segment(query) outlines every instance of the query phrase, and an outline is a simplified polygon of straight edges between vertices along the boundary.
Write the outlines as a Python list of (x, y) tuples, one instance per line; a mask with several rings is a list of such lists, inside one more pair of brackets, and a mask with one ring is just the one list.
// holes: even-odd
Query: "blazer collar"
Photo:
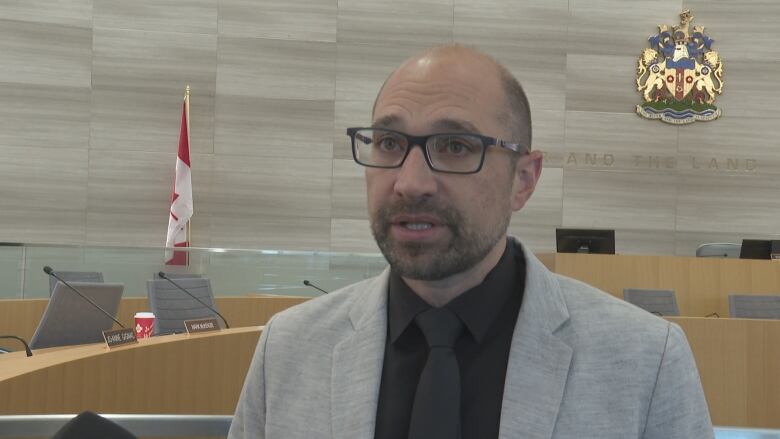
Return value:
[(533, 439), (548, 439), (552, 437), (558, 413), (562, 400), (573, 353), (573, 349), (555, 333), (569, 321), (569, 313), (559, 284), (552, 273), (532, 254), (516, 241), (516, 245), (522, 247), (527, 269), (525, 294), (513, 336), (504, 390), (499, 438), (506, 439), (519, 437)]
[(360, 290), (354, 292), (355, 301), (349, 312), (349, 318), (354, 330), (334, 346), (331, 382), (332, 425), (333, 431), (331, 437), (338, 438), (361, 437), (373, 437), (387, 332), (387, 295), (389, 268), (377, 277), (352, 287)]

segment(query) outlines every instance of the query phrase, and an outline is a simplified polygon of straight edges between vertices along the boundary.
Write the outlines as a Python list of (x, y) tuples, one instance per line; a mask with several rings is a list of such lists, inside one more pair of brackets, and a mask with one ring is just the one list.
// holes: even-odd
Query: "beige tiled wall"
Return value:
[[(163, 245), (184, 87), (191, 84), (191, 141), (196, 215), (193, 219), (193, 243), (200, 246), (376, 252), (366, 217), (363, 170), (353, 163), (344, 128), (369, 123), (373, 99), (384, 78), (402, 59), (432, 44), (457, 42), (481, 48), (504, 62), (524, 83), (534, 111), (534, 147), (545, 151), (546, 165), (535, 197), (513, 218), (510, 229), (537, 251), (553, 250), (555, 227), (614, 227), (619, 253), (692, 254), (698, 243), (780, 235), (780, 126), (776, 103), (780, 102), (780, 3), (763, 1), (651, 0), (186, 0), (9, 0), (0, 3), (0, 241), (113, 245)], [(659, 23), (673, 25), (682, 7), (693, 8), (694, 24), (705, 26), (725, 62), (725, 93), (716, 101), (725, 114), (720, 121), (678, 127), (640, 119), (633, 111), (640, 98), (634, 83), (636, 58)]]

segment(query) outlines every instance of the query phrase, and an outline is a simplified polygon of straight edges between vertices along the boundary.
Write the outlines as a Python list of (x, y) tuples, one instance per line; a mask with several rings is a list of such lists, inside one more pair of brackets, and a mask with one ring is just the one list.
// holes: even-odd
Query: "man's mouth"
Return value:
[(428, 214), (400, 214), (391, 219), (392, 224), (411, 231), (421, 231), (433, 228), (441, 225), (441, 221), (436, 216)]
[(425, 222), (400, 222), (400, 225), (405, 228), (411, 230), (425, 230), (433, 227), (435, 226), (431, 223)]

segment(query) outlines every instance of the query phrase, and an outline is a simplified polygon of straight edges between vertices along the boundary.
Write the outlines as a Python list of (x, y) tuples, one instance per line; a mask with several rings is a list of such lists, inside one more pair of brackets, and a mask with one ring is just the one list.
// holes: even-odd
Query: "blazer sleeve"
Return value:
[(273, 316), (264, 327), (250, 365), (232, 422), (227, 437), (229, 439), (265, 439), (266, 408), (265, 395), (265, 360), (267, 353), (268, 340), (270, 336), (271, 326), (274, 319)]
[(708, 439), (715, 438), (707, 404), (694, 358), (684, 333), (678, 325), (669, 322), (666, 344), (661, 360), (643, 435), (644, 439)]

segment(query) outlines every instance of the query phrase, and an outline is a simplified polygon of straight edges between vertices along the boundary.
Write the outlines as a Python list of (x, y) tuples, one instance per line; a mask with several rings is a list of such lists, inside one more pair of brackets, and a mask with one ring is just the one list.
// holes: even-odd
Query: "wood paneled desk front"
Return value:
[(721, 317), (728, 317), (728, 293), (751, 294), (780, 294), (780, 261), (685, 257), (674, 256), (610, 255), (572, 254), (558, 253), (538, 255), (551, 271), (583, 281), (622, 299), (624, 288), (642, 288), (671, 289), (675, 291), (682, 316), (701, 317), (716, 313)]
[(713, 318), (694, 318), (679, 317), (667, 319), (680, 325), (684, 331), (693, 351), (701, 377), (713, 421), (716, 425), (749, 427), (780, 428), (780, 320)]
[(42, 414), (75, 413), (88, 410), (104, 413), (225, 414), (233, 414), (261, 329), (255, 326), (228, 329), (217, 332), (192, 335), (180, 334), (156, 337), (129, 346), (107, 349), (104, 344), (96, 344), (37, 350), (32, 357), (26, 357), (23, 351), (0, 355), (0, 414)]

